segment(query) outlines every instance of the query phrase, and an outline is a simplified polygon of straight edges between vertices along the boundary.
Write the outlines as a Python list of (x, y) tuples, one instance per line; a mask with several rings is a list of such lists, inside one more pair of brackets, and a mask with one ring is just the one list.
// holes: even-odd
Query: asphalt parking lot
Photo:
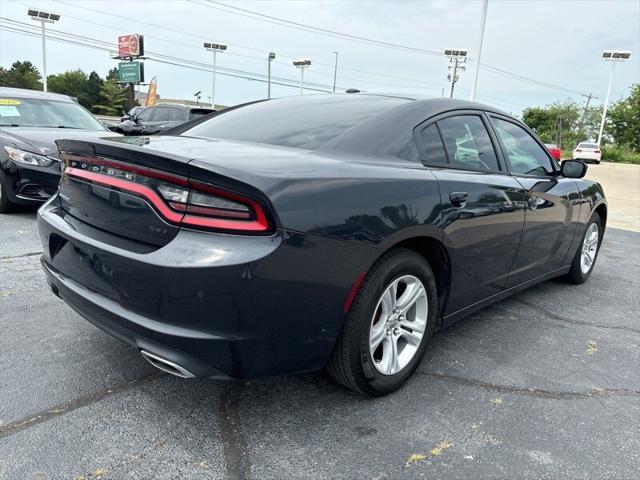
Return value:
[(640, 456), (640, 233), (611, 228), (607, 231), (595, 271), (588, 283), (575, 287), (551, 280), (484, 310), (437, 335), (415, 377), (400, 391), (383, 399), (364, 399), (339, 387), (322, 373), (243, 383), (180, 379), (154, 371), (135, 351), (86, 322), (47, 289), (39, 263), (40, 245), (36, 235), (34, 210), (0, 217), (0, 479), (33, 479), (314, 478), (638, 478)]

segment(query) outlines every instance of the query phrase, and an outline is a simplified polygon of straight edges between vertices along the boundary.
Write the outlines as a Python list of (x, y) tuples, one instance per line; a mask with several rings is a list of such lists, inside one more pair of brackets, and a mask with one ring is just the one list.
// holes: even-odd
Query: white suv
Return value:
[(599, 164), (601, 160), (601, 151), (599, 147), (596, 143), (581, 142), (577, 146), (573, 151), (572, 159), (576, 160), (593, 161), (594, 163)]

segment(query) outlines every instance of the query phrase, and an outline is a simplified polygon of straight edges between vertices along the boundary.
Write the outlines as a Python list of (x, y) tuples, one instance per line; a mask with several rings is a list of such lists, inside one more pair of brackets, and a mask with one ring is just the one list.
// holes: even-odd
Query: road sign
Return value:
[(136, 34), (129, 34), (131, 35), (118, 36), (118, 56), (122, 58), (143, 56), (144, 54), (143, 36)]
[(144, 82), (144, 64), (140, 62), (120, 62), (118, 66), (118, 83), (137, 83)]

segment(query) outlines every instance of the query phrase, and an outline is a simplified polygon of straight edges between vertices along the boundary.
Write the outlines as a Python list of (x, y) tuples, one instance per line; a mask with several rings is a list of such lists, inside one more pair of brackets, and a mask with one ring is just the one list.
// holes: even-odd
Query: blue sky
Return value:
[[(26, 15), (27, 6), (61, 13), (62, 19), (51, 29), (108, 42), (115, 48), (118, 34), (144, 33), (147, 51), (208, 64), (212, 55), (201, 46), (204, 40), (228, 43), (228, 52), (218, 57), (218, 66), (265, 74), (267, 51), (276, 51), (277, 59), (272, 65), (273, 75), (298, 81), (299, 74), (291, 64), (292, 58), (309, 57), (313, 64), (305, 73), (305, 81), (326, 85), (333, 83), (334, 50), (339, 52), (338, 86), (358, 88), (369, 91), (400, 92), (437, 96), (446, 88), (447, 60), (444, 56), (424, 54), (372, 45), (268, 23), (245, 13), (202, 0), (181, 1), (79, 0), (0, 0), (0, 17), (35, 25)], [(507, 1), (489, 0), (489, 5), (482, 62), (513, 73), (578, 92), (592, 93), (599, 98), (594, 104), (604, 100), (610, 65), (601, 59), (601, 50), (611, 48), (632, 50), (631, 60), (616, 66), (612, 99), (626, 94), (631, 83), (640, 81), (640, 1), (621, 1)], [(262, 0), (224, 3), (313, 26), (368, 38), (439, 52), (451, 47), (467, 48), (472, 59), (476, 55), (481, 1), (276, 1)], [(480, 70), (478, 100), (518, 114), (525, 106), (540, 105), (569, 98), (584, 102), (580, 95), (538, 84), (533, 84)], [(202, 90), (204, 100), (211, 90), (211, 73), (150, 61), (145, 66), (147, 79), (158, 77), (158, 93), (166, 98), (191, 98), (194, 92)], [(97, 70), (101, 75), (117, 64), (106, 51), (48, 41), (48, 73), (58, 73), (69, 69)], [(41, 39), (0, 29), (0, 65), (7, 67), (15, 60), (29, 60), (41, 67)], [(219, 75), (217, 79), (216, 102), (227, 105), (266, 97), (266, 84)], [(475, 67), (469, 64), (456, 87), (456, 97), (467, 99)], [(294, 88), (273, 86), (273, 97), (298, 94)], [(4, 19), (1, 26), (11, 25)]]

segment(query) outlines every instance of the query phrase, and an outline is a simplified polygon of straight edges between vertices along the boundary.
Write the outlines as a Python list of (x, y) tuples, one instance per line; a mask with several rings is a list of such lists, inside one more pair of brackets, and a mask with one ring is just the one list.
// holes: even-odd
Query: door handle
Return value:
[(461, 208), (465, 206), (468, 200), (468, 193), (466, 192), (451, 192), (450, 195), (450, 200), (452, 205), (457, 208)]

